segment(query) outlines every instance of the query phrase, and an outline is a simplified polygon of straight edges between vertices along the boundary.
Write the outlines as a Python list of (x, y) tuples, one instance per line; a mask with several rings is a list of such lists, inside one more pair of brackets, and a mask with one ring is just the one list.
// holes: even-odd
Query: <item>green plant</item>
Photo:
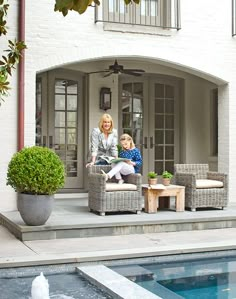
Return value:
[(165, 171), (162, 173), (162, 177), (165, 178), (171, 179), (173, 176), (173, 174), (167, 171)]
[(157, 178), (158, 176), (158, 174), (156, 172), (152, 171), (150, 172), (148, 172), (148, 178), (153, 179), (153, 178)]
[(7, 177), (7, 185), (9, 185), (17, 192), (31, 194), (44, 194), (49, 195), (53, 194), (60, 188), (64, 186), (65, 180), (65, 171), (63, 163), (55, 152), (47, 148), (43, 147), (35, 146), (24, 148), (20, 151), (14, 154), (8, 166)]
[(122, 150), (122, 146), (119, 144), (117, 144), (118, 155), (118, 157), (121, 150)]
[[(13, 40), (15, 41), (8, 40), (8, 48), (3, 51), (8, 53), (6, 55), (2, 55), (0, 59), (0, 106), (5, 97), (8, 96), (10, 88), (9, 76), (13, 75), (12, 74), (12, 71), (15, 67), (16, 65), (19, 61), (23, 50), (27, 48), (23, 41), (19, 41)], [(3, 35), (7, 36), (8, 32), (7, 33), (8, 28), (7, 23), (7, 15), (9, 7), (9, 4), (4, 0), (0, 0), (0, 37), (4, 36)]]
[[(89, 6), (91, 6), (100, 5), (100, 1), (98, 0), (55, 0), (55, 2), (54, 11), (58, 11), (60, 12), (65, 16), (67, 15), (69, 10), (73, 10), (79, 13), (79, 14), (83, 14)], [(127, 5), (130, 3), (134, 3), (139, 4), (140, 0), (124, 0), (125, 4)]]

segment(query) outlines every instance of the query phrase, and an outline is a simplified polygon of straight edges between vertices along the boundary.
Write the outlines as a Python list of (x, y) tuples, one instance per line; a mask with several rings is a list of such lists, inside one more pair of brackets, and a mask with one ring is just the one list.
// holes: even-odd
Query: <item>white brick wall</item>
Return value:
[[(119, 25), (110, 25), (113, 31), (104, 31), (102, 23), (94, 24), (94, 13), (93, 8), (89, 8), (87, 12), (81, 16), (71, 11), (65, 19), (61, 14), (53, 12), (54, 0), (42, 0), (38, 1), (26, 0), (26, 41), (28, 48), (26, 55), (25, 95), (25, 141), (26, 145), (34, 144), (35, 79), (37, 72), (50, 69), (70, 63), (91, 61), (95, 59), (110, 58), (127, 58), (126, 66), (145, 68), (147, 72), (173, 75), (185, 79), (185, 129), (186, 141), (184, 153), (186, 161), (205, 161), (209, 154), (209, 128), (207, 124), (209, 106), (207, 102), (209, 89), (213, 87), (213, 83), (221, 85), (219, 89), (219, 169), (229, 172), (230, 182), (234, 182), (236, 178), (236, 156), (235, 152), (236, 140), (236, 120), (234, 116), (236, 112), (236, 62), (235, 58), (236, 48), (236, 40), (231, 35), (231, 1), (199, 0), (181, 0), (181, 31), (175, 31), (159, 30), (157, 35), (127, 33), (121, 32)], [(0, 172), (1, 177), (5, 177), (7, 163), (11, 155), (16, 149), (16, 140), (17, 112), (16, 75), (14, 74), (12, 81), (13, 90), (11, 92), (11, 96), (0, 109), (0, 127), (2, 139)], [(0, 210), (11, 209), (14, 205), (14, 194), (0, 179)], [(99, 90), (103, 85), (103, 78), (93, 75), (95, 79), (90, 87), (90, 108), (98, 98)], [(16, 0), (11, 5), (11, 12), (9, 16), (12, 36), (16, 35), (17, 9)], [(96, 124), (101, 115), (101, 110), (94, 108), (89, 111), (89, 130)], [(115, 100), (118, 91), (108, 77), (105, 85), (112, 88), (112, 96)], [(118, 120), (117, 107), (117, 101), (113, 101), (111, 113), (117, 123)], [(230, 184), (230, 200), (234, 201), (236, 194), (232, 184)], [(203, 143), (201, 152), (192, 149), (196, 149), (199, 143)], [(10, 204), (6, 205), (5, 198), (9, 198)], [(93, 65), (89, 67), (93, 71)], [(199, 132), (193, 136), (193, 132)], [(203, 120), (199, 121), (201, 115)]]
[[(11, 210), (15, 209), (16, 205), (15, 201), (16, 195), (12, 188), (6, 185), (6, 177), (7, 167), (10, 159), (12, 155), (16, 152), (17, 148), (17, 72), (15, 71), (10, 79), (12, 89), (10, 91), (10, 95), (0, 107), (0, 134), (1, 138), (0, 155), (0, 210)], [(7, 39), (15, 39), (17, 35), (17, 5), (18, 1), (14, 0), (12, 2), (11, 0), (8, 16), (9, 23), (8, 36), (0, 38), (0, 52), (2, 56), (4, 50), (7, 48)]]

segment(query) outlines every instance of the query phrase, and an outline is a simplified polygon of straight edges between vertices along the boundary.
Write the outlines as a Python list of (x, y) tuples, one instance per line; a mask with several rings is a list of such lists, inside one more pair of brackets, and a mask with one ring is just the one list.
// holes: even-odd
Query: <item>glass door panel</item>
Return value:
[(55, 136), (55, 142), (54, 149), (62, 159), (65, 165), (66, 173), (68, 181), (70, 177), (77, 177), (77, 173), (78, 169), (77, 164), (77, 146), (78, 124), (77, 102), (78, 100), (78, 82), (76, 81), (63, 79), (55, 79), (55, 102), (54, 106), (55, 124), (54, 128)]
[(143, 121), (142, 123), (143, 117), (143, 82), (132, 82), (128, 83), (122, 85), (121, 100), (122, 125), (122, 133), (126, 133), (130, 135), (133, 139), (137, 147), (142, 151), (143, 129)]
[(83, 188), (83, 172), (79, 170), (83, 167), (83, 147), (77, 145), (81, 144), (83, 139), (82, 120), (83, 113), (82, 106), (82, 78), (76, 74), (71, 72), (55, 70), (39, 75), (36, 82), (36, 144), (39, 145), (47, 146), (55, 151), (62, 160), (65, 166), (66, 174), (66, 183), (64, 188), (76, 189)]
[(142, 78), (142, 81), (136, 82), (135, 79), (123, 79), (124, 83), (121, 82), (121, 133), (127, 133), (132, 136), (137, 147), (141, 150), (143, 158), (143, 167), (142, 171), (143, 175), (143, 180), (145, 183), (148, 171), (155, 171), (160, 175), (165, 170), (172, 172), (177, 155), (178, 149), (178, 142), (176, 136), (177, 132), (176, 121), (177, 82), (167, 83), (169, 81), (162, 79), (154, 80)]
[(174, 138), (175, 124), (175, 113), (174, 109), (175, 105), (174, 86), (168, 85), (164, 83), (155, 83), (154, 90), (154, 109), (155, 113), (151, 116), (155, 119), (150, 123), (154, 125), (150, 129), (151, 133), (154, 130), (153, 147), (151, 145), (151, 154), (150, 156), (154, 158), (155, 163), (155, 172), (161, 174), (165, 170), (173, 173), (174, 167), (174, 152), (175, 142)]
[(36, 121), (36, 130), (35, 134), (36, 138), (35, 141), (35, 145), (37, 145), (38, 146), (42, 144), (42, 78), (37, 78), (36, 83), (36, 113), (35, 117)]

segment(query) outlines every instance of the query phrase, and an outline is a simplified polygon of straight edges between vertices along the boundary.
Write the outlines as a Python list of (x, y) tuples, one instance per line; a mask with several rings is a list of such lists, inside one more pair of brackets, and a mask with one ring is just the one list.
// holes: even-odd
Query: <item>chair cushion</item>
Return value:
[(122, 184), (114, 183), (106, 183), (106, 191), (135, 191), (137, 190), (137, 186), (133, 184), (126, 183)]
[(197, 179), (196, 182), (196, 187), (197, 189), (210, 188), (222, 188), (223, 186), (223, 182), (217, 180), (203, 179)]

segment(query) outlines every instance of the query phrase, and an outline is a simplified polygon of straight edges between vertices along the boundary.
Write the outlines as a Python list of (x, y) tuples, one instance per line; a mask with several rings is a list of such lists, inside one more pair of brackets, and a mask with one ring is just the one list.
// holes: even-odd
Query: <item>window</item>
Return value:
[(96, 22), (120, 23), (127, 24), (158, 27), (180, 29), (180, 0), (143, 0), (138, 4), (132, 3), (126, 6), (124, 0), (105, 0), (99, 5), (101, 6), (96, 6), (95, 21)]
[(37, 146), (41, 145), (42, 141), (41, 138), (42, 140), (42, 82), (41, 78), (37, 78), (36, 83), (36, 117), (35, 115), (36, 122), (36, 126), (35, 143)]

